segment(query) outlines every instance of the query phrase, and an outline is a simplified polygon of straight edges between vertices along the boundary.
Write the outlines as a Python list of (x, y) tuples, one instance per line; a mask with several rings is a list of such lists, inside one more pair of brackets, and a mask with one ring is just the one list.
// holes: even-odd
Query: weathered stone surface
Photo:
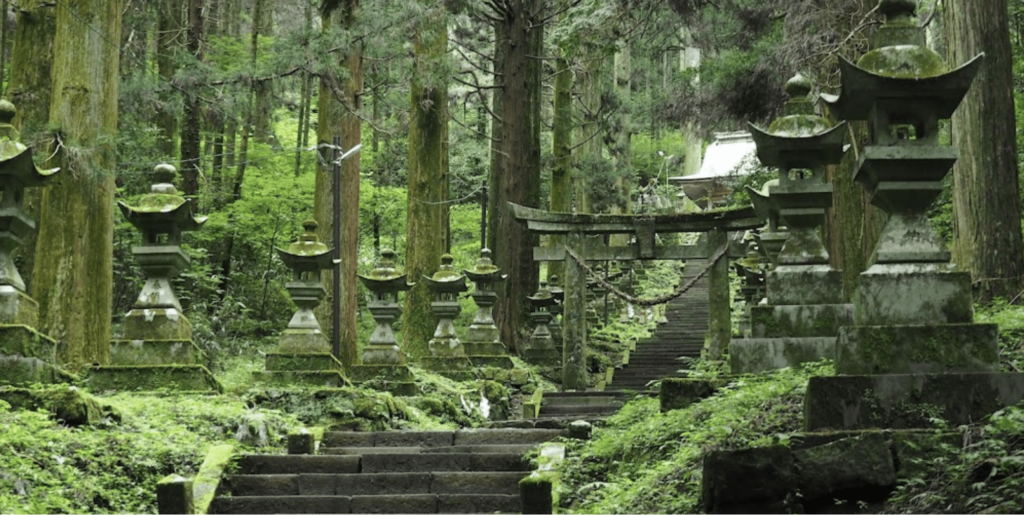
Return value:
[(492, 356), (507, 355), (507, 348), (501, 342), (478, 342), (469, 341), (461, 343), (467, 355), (476, 356)]
[(163, 514), (190, 514), (195, 513), (193, 503), (192, 494), (193, 482), (176, 474), (173, 474), (159, 481), (156, 486), (158, 513)]
[(279, 339), (279, 351), (283, 353), (329, 353), (331, 349), (330, 344), (325, 334), (318, 328), (286, 328), (282, 333)]
[(475, 371), (473, 362), (467, 357), (463, 355), (458, 357), (454, 356), (445, 357), (439, 356), (428, 356), (420, 358), (419, 362), (422, 367), (448, 377), (459, 379), (468, 379), (475, 378)]
[(192, 325), (181, 312), (173, 307), (164, 309), (132, 309), (124, 318), (124, 340), (192, 340)]
[(782, 446), (771, 446), (741, 450), (713, 451), (704, 457), (702, 483), (702, 500), (706, 513), (782, 513), (799, 512), (796, 500), (798, 478), (794, 460), (789, 448)]
[(315, 371), (340, 370), (344, 367), (331, 353), (296, 353), (272, 352), (266, 354), (265, 367), (267, 371)]
[(884, 500), (896, 483), (896, 472), (887, 437), (879, 432), (840, 440), (819, 446), (793, 452), (797, 465), (800, 488), (805, 506), (824, 501), (829, 504), (833, 499), (871, 501)]
[(360, 472), (360, 456), (286, 455), (260, 455), (250, 454), (242, 456), (239, 462), (239, 468), (243, 474), (352, 474)]
[(969, 323), (973, 321), (973, 311), (970, 274), (956, 271), (949, 264), (875, 264), (859, 275), (859, 285), (855, 297), (856, 310), (855, 315), (856, 325), (866, 326), (881, 325), (937, 324), (952, 324)]
[(405, 382), (414, 380), (412, 372), (407, 366), (401, 365), (364, 365), (353, 366), (350, 375), (351, 379), (356, 382), (361, 382), (376, 379), (391, 381), (400, 381)]
[(531, 430), (519, 429), (492, 429), (480, 430), (466, 429), (455, 432), (454, 445), (471, 445), (537, 443), (545, 442), (566, 434), (564, 430), (550, 429), (535, 429)]
[(87, 377), (88, 387), (94, 391), (153, 391), (165, 388), (180, 391), (221, 391), (221, 387), (212, 374), (203, 365), (149, 365), (147, 366), (96, 366), (88, 368)]
[(352, 385), (344, 376), (340, 370), (283, 370), (279, 371), (273, 371), (253, 372), (254, 381), (270, 386), (285, 387), (304, 387), (317, 388), (326, 387), (330, 388), (347, 386)]
[(0, 324), (25, 325), (31, 327), (36, 327), (38, 323), (38, 303), (23, 292), (9, 285), (0, 284)]
[(340, 496), (239, 496), (237, 497), (218, 497), (213, 502), (210, 513), (233, 514), (266, 514), (289, 513), (321, 513), (325, 514), (348, 513), (371, 513), (367, 510), (354, 510), (351, 497)]
[(481, 355), (470, 355), (469, 358), (474, 367), (488, 367), (497, 368), (505, 370), (510, 370), (514, 368), (514, 363), (508, 355), (495, 355), (491, 356)]
[(768, 273), (766, 282), (768, 305), (794, 305), (841, 304), (846, 302), (842, 282), (842, 273), (831, 269), (828, 265), (796, 265), (781, 267)]
[(998, 327), (994, 324), (943, 324), (939, 325), (902, 325), (845, 327), (841, 330), (836, 348), (836, 370), (839, 375), (996, 372), (999, 368)]
[(35, 384), (46, 384), (73, 383), (78, 381), (78, 377), (64, 371), (38, 358), (0, 355), (0, 385), (8, 385), (19, 386)]
[(443, 447), (451, 447), (455, 439), (456, 432), (450, 431), (386, 431), (376, 433), (373, 445), (376, 447), (424, 447), (428, 448)]
[[(263, 474), (259, 475), (237, 474), (228, 477), (222, 487), (233, 496), (260, 496), (299, 495), (299, 474)], [(304, 494), (307, 495), (333, 495), (333, 491), (327, 494)]]
[(549, 514), (553, 513), (554, 502), (552, 478), (547, 474), (536, 474), (523, 479), (519, 484), (520, 492), (522, 513), (527, 514)]
[(351, 512), (356, 513), (437, 513), (438, 500), (436, 495), (430, 494), (426, 495), (400, 495), (372, 496), (356, 495), (352, 497)]
[(288, 454), (314, 454), (316, 450), (316, 440), (314, 435), (304, 428), (297, 432), (289, 434), (287, 438), (287, 450)]
[(434, 472), (431, 487), (431, 492), (441, 494), (471, 494), (485, 492), (497, 494), (514, 495), (519, 492), (519, 482), (528, 474), (524, 472)]
[(437, 507), (438, 513), (518, 513), (521, 509), (520, 495), (484, 494), (468, 494), (446, 495), (437, 495), (438, 499)]
[(32, 389), (8, 387), (0, 387), (0, 398), (16, 409), (37, 410), (46, 410), (56, 419), (68, 425), (73, 426), (96, 424), (108, 417), (118, 422), (122, 417), (114, 408), (102, 404), (94, 398), (76, 387), (57, 386), (44, 389)]
[[(682, 378), (662, 378), (659, 396), (660, 408), (662, 412), (677, 409), (682, 409), (714, 394), (723, 383), (720, 381)], [(742, 340), (732, 342), (733, 347)]]
[(750, 307), (751, 333), (754, 338), (814, 337), (837, 336), (840, 327), (854, 325), (854, 304), (815, 304), (813, 305), (767, 305)]
[(172, 365), (176, 364), (189, 365), (203, 362), (202, 353), (195, 343), (190, 340), (112, 340), (110, 346), (110, 365)]
[(793, 367), (827, 358), (834, 358), (836, 351), (836, 337), (807, 337), (803, 338), (757, 338), (736, 340), (731, 344), (729, 360), (731, 374), (742, 374), (757, 373), (789, 367)]
[(374, 432), (333, 431), (325, 433), (322, 443), (323, 447), (346, 447), (350, 446), (361, 447), (370, 447), (374, 446), (375, 436), (380, 433)]
[(428, 472), (416, 472), (414, 473), (365, 473), (346, 475), (334, 475), (336, 482), (336, 495), (393, 495), (426, 494), (431, 492), (431, 485), (434, 477)]
[(56, 352), (58, 343), (52, 339), (40, 333), (33, 328), (25, 325), (0, 325), (0, 355), (38, 358), (52, 364), (56, 362)]
[(361, 457), (361, 472), (366, 473), (411, 472), (446, 471), (465, 471), (470, 470), (470, 454), (368, 454)]
[(1008, 373), (981, 373), (977, 374), (937, 374), (813, 377), (809, 380), (804, 403), (804, 430), (889, 428), (896, 429), (925, 428), (932, 427), (930, 418), (941, 417), (953, 426), (973, 423), (998, 410), (1015, 404), (1024, 399), (1024, 374)]

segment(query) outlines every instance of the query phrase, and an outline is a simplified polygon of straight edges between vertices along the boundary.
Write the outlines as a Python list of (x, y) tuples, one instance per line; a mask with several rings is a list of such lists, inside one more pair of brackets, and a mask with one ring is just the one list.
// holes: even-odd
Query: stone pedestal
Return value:
[(506, 347), (500, 340), (500, 332), (494, 322), (492, 310), (497, 298), (494, 289), (497, 283), (504, 281), (506, 276), (492, 263), (490, 250), (485, 248), (472, 270), (464, 270), (464, 274), (475, 284), (475, 290), (471, 296), (479, 308), (468, 330), (466, 339), (463, 344), (466, 355), (475, 367), (495, 367), (505, 369), (513, 369), (513, 364)]
[(360, 364), (351, 368), (350, 376), (353, 382), (380, 389), (389, 390), (399, 384), (398, 388), (410, 390), (415, 388), (410, 371), (393, 331), (392, 324), (402, 312), (402, 308), (398, 301), (398, 294), (403, 291), (408, 291), (414, 284), (407, 281), (407, 276), (396, 271), (395, 254), (391, 249), (382, 249), (381, 260), (368, 276), (358, 276), (372, 294), (367, 306), (377, 325), (364, 348)]

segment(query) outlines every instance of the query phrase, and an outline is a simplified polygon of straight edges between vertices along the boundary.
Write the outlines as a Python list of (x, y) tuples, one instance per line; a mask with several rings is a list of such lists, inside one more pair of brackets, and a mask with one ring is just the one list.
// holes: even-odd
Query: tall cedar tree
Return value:
[(538, 278), (538, 265), (533, 261), (532, 248), (538, 240), (510, 215), (508, 202), (539, 208), (540, 186), (540, 148), (541, 58), (543, 51), (543, 24), (540, 19), (544, 0), (508, 0), (502, 4), (491, 3), (502, 22), (502, 39), (495, 43), (505, 47), (502, 65), (501, 126), (501, 156), (502, 164), (495, 188), (494, 203), (491, 207), (496, 227), (493, 249), (497, 266), (508, 274), (496, 308), (496, 322), (500, 330), (502, 342), (517, 351), (528, 326), (525, 319), (530, 309), (525, 297), (536, 291)]
[(37, 248), (44, 252), (37, 253), (34, 272), (35, 296), (40, 306), (40, 329), (49, 336), (66, 343), (58, 359), (72, 366), (95, 362), (104, 363), (108, 360), (111, 331), (112, 274), (115, 177), (115, 155), (113, 141), (118, 119), (119, 47), (110, 41), (120, 41), (122, 2), (118, 0), (80, 0), (76, 2), (59, 2), (57, 9), (49, 125), (55, 131), (53, 143), (58, 152), (49, 164), (63, 168), (59, 178), (43, 192)]
[[(573, 77), (564, 50), (558, 49), (558, 56), (555, 62), (554, 95), (552, 142), (553, 165), (550, 192), (550, 210), (554, 212), (571, 212), (572, 186), (572, 141), (573, 119), (572, 99)], [(562, 263), (548, 263), (548, 275), (562, 275)], [(552, 238), (552, 244), (561, 244), (565, 238)]]
[(443, 3), (432, 0), (422, 0), (426, 15), (422, 16), (414, 38), (414, 67), (411, 88), (411, 115), (408, 137), (409, 144), (406, 253), (405, 269), (411, 279), (418, 282), (406, 295), (403, 328), (403, 349), (415, 357), (427, 356), (428, 341), (432, 336), (437, 323), (430, 307), (432, 299), (425, 282), (417, 280), (423, 275), (431, 275), (439, 268), (441, 255), (447, 250), (448, 232), (448, 153), (448, 96), (447, 79), (435, 73), (447, 55), (448, 38), (446, 14)]
[(948, 41), (948, 61), (952, 66), (962, 64), (981, 52), (985, 52), (985, 62), (970, 91), (954, 114), (952, 122), (953, 145), (960, 149), (960, 158), (953, 171), (953, 189), (955, 230), (954, 261), (971, 272), (977, 298), (984, 301), (999, 297), (1014, 297), (1024, 289), (1024, 243), (1022, 243), (1014, 100), (1013, 61), (1009, 33), (1007, 0), (946, 0), (944, 9)]
[[(180, 172), (182, 176), (182, 190), (185, 195), (195, 197), (199, 192), (199, 178), (201, 170), (201, 163), (200, 159), (201, 143), (200, 131), (202, 115), (202, 106), (197, 84), (192, 84), (184, 89), (183, 116), (180, 147), (181, 161)], [(186, 41), (186, 50), (192, 56), (194, 65), (198, 66), (203, 59), (204, 0), (188, 0), (188, 29)], [(193, 198), (193, 209), (195, 208), (197, 199)]]
[[(356, 326), (358, 245), (360, 154), (356, 152), (343, 162), (340, 188), (342, 193), (341, 262), (338, 268), (341, 278), (340, 359), (347, 368), (358, 363)], [(343, 83), (334, 72), (321, 75), (318, 110), (317, 136), (320, 143), (331, 143), (335, 135), (340, 136), (344, 148), (349, 149), (361, 141), (361, 120), (357, 114), (362, 106), (363, 70), (361, 48), (353, 45), (339, 63), (346, 68), (347, 74)], [(324, 165), (324, 160), (318, 160), (315, 184), (314, 209), (321, 239), (330, 246), (334, 246), (332, 199), (334, 179), (332, 168)], [(354, 25), (359, 14), (359, 0), (328, 0), (321, 5), (322, 30), (326, 32), (333, 27), (346, 30)], [(330, 324), (330, 302), (325, 302), (317, 313), (329, 334), (333, 334)], [(335, 293), (333, 289), (332, 272), (328, 270), (323, 276), (331, 300)], [(331, 151), (322, 148), (321, 153), (330, 161)]]
[[(184, 6), (182, 0), (158, 0), (157, 5), (157, 41), (156, 60), (157, 70), (162, 81), (169, 85), (173, 79), (177, 69), (176, 53), (180, 44), (180, 38), (185, 31)], [(176, 91), (170, 87), (164, 87), (159, 94), (159, 104), (155, 113), (159, 147), (164, 159), (172, 160), (177, 153), (175, 142), (178, 130), (178, 118), (174, 108)]]

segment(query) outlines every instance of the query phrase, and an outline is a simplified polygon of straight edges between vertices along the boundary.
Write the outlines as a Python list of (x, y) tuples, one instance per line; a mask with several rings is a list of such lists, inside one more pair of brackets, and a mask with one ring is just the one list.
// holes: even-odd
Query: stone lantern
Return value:
[(402, 308), (398, 301), (399, 293), (411, 289), (414, 284), (407, 282), (407, 275), (398, 273), (395, 263), (396, 254), (390, 249), (382, 249), (381, 260), (368, 276), (357, 276), (370, 291), (372, 296), (367, 306), (377, 324), (362, 355), (362, 365), (404, 365), (405, 357), (400, 349), (391, 324), (402, 314)]
[(313, 311), (327, 294), (321, 279), (321, 271), (333, 268), (331, 249), (321, 242), (316, 234), (318, 224), (313, 220), (307, 220), (302, 224), (304, 233), (286, 249), (276, 248), (278, 255), (292, 271), (292, 280), (286, 283), (285, 287), (297, 308), (287, 327), (281, 334), (277, 351), (266, 353), (266, 372), (260, 375), (263, 381), (280, 386), (291, 386), (334, 387), (349, 384), (342, 372), (343, 366), (331, 352), (331, 347)]
[(14, 105), (5, 100), (0, 100), (0, 384), (54, 383), (63, 381), (63, 373), (55, 367), (57, 342), (35, 331), (38, 321), (38, 303), (27, 294), (25, 284), (14, 262), (13, 253), (36, 229), (36, 224), (24, 210), (25, 189), (44, 186), (60, 169), (40, 169), (34, 165), (32, 149), (19, 142), (20, 134), (10, 123), (17, 114)]
[(979, 420), (998, 409), (1019, 402), (1024, 395), (1024, 374), (999, 374), (998, 328), (993, 324), (974, 324), (970, 274), (951, 265), (949, 253), (927, 219), (927, 209), (943, 189), (941, 183), (957, 160), (958, 149), (940, 144), (940, 120), (949, 119), (968, 91), (984, 60), (982, 55), (951, 71), (939, 56), (925, 45), (925, 33), (914, 17), (917, 3), (912, 0), (882, 0), (877, 8), (886, 20), (875, 34), (871, 49), (855, 63), (840, 58), (842, 95), (824, 98), (842, 119), (867, 121), (870, 128), (869, 144), (860, 150), (859, 164), (853, 178), (865, 188), (873, 204), (889, 214), (866, 271), (860, 274), (855, 298), (854, 324), (841, 328), (836, 350), (836, 377), (813, 377), (808, 386), (804, 414), (806, 428), (858, 429), (872, 427), (925, 427), (929, 422), (913, 417), (910, 406), (926, 406), (953, 427)]
[(564, 311), (564, 303), (565, 293), (560, 284), (560, 279), (558, 275), (551, 275), (548, 279), (548, 288), (552, 296), (556, 303), (548, 309), (552, 315), (552, 320), (550, 324), (550, 328), (556, 348), (561, 348), (563, 340), (562, 325), (561, 327), (560, 318)]
[(173, 184), (177, 169), (167, 163), (155, 166), (150, 193), (143, 195), (135, 206), (121, 202), (117, 203), (125, 218), (142, 233), (142, 244), (131, 249), (146, 278), (144, 286), (132, 309), (124, 318), (124, 339), (111, 341), (111, 367), (94, 367), (90, 373), (90, 386), (95, 390), (116, 389), (136, 389), (149, 390), (166, 387), (182, 390), (220, 389), (218, 385), (204, 365), (202, 353), (192, 340), (192, 329), (170, 282), (189, 266), (191, 260), (180, 247), (182, 233), (200, 229), (207, 218), (194, 216), (192, 202), (180, 195)]
[(492, 366), (509, 369), (513, 366), (505, 346), (500, 340), (499, 330), (494, 322), (492, 309), (498, 297), (495, 291), (496, 284), (505, 280), (507, 276), (502, 274), (499, 268), (493, 264), (490, 249), (482, 248), (478, 259), (473, 269), (464, 270), (464, 274), (475, 284), (475, 289), (471, 296), (479, 308), (468, 331), (466, 340), (463, 344), (467, 355), (475, 366)]
[(551, 309), (558, 303), (548, 288), (546, 281), (541, 281), (539, 289), (536, 294), (528, 298), (534, 309), (529, 316), (536, 326), (531, 336), (530, 344), (524, 354), (524, 358), (529, 362), (537, 365), (556, 366), (561, 364), (561, 350), (555, 344), (549, 324), (552, 322), (553, 316)]
[(730, 353), (730, 364), (733, 373), (748, 373), (790, 366), (834, 355), (839, 327), (852, 322), (853, 306), (846, 303), (841, 272), (829, 267), (829, 256), (818, 234), (819, 226), (824, 222), (825, 210), (832, 205), (832, 185), (825, 181), (825, 167), (841, 162), (844, 152), (845, 122), (833, 127), (827, 119), (816, 114), (810, 97), (811, 83), (798, 74), (787, 82), (786, 91), (790, 98), (785, 107), (784, 115), (773, 122), (766, 131), (750, 124), (759, 159), (763, 165), (779, 168), (779, 182), (769, 190), (770, 212), (786, 225), (789, 233), (776, 258), (776, 266), (766, 277), (767, 304), (750, 307), (752, 338), (734, 343)]
[(467, 277), (456, 272), (453, 265), (454, 259), (451, 254), (442, 255), (439, 270), (431, 277), (423, 276), (423, 280), (434, 297), (431, 307), (438, 321), (433, 337), (428, 343), (429, 356), (422, 359), (424, 366), (440, 373), (463, 377), (472, 364), (466, 355), (465, 349), (456, 334), (454, 320), (461, 312), (461, 306), (459, 302), (459, 294), (468, 290)]
[(778, 187), (780, 183), (779, 179), (773, 179), (766, 182), (759, 191), (748, 186), (747, 188), (753, 205), (759, 217), (764, 218), (767, 222), (767, 229), (755, 234), (754, 238), (758, 242), (759, 250), (768, 261), (768, 269), (774, 269), (778, 262), (778, 258), (784, 244), (788, 237), (788, 233), (785, 227), (781, 227), (779, 222), (780, 216), (777, 204), (771, 202), (771, 192), (773, 188)]

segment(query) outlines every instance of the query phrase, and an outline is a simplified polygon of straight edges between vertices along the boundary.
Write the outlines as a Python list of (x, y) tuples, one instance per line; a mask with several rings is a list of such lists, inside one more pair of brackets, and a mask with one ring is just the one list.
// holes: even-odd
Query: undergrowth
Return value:
[(699, 492), (702, 458), (709, 451), (788, 442), (790, 435), (800, 430), (803, 395), (809, 378), (814, 375), (833, 375), (831, 362), (807, 364), (800, 370), (785, 369), (762, 375), (735, 378), (713, 396), (684, 409), (660, 413), (657, 399), (641, 397), (628, 403), (603, 426), (595, 429), (592, 441), (570, 443), (559, 494), (562, 510), (574, 513), (694, 513), (699, 511)]

